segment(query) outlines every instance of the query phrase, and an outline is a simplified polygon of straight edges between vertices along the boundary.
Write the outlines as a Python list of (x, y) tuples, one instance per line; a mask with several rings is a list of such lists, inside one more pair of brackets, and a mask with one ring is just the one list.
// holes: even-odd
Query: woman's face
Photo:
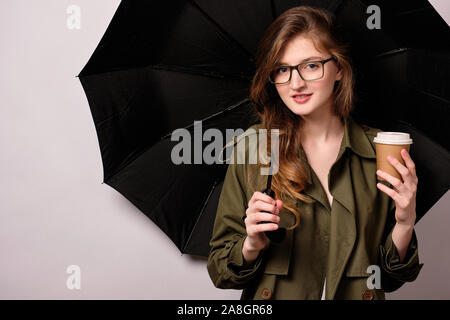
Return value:
[[(301, 78), (296, 70), (293, 70), (291, 79), (289, 83), (275, 85), (280, 97), (286, 106), (294, 113), (300, 116), (308, 116), (315, 115), (330, 111), (334, 104), (333, 99), (333, 90), (335, 81), (340, 80), (342, 76), (342, 72), (338, 70), (336, 63), (332, 60), (324, 64), (324, 75), (321, 79), (310, 81), (305, 81)], [(332, 54), (319, 52), (315, 47), (311, 39), (302, 35), (298, 35), (288, 42), (283, 51), (280, 60), (281, 64), (293, 66), (304, 62), (322, 60), (330, 58)], [(304, 94), (312, 94), (309, 98), (299, 97), (295, 97)]]

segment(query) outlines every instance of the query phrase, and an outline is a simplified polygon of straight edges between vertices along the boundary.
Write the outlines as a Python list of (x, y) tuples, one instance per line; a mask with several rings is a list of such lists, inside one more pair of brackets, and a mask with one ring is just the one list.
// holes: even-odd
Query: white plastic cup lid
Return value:
[(388, 144), (399, 145), (412, 144), (413, 142), (411, 138), (410, 139), (410, 134), (401, 132), (378, 132), (376, 138), (375, 136), (374, 141), (375, 143)]

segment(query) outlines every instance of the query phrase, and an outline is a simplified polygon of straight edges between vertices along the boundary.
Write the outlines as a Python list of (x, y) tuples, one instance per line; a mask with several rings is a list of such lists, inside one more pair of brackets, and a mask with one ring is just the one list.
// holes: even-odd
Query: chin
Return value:
[(300, 105), (297, 104), (293, 105), (289, 105), (289, 107), (288, 108), (295, 114), (299, 116), (304, 116), (312, 113), (316, 108), (310, 104), (302, 104)]

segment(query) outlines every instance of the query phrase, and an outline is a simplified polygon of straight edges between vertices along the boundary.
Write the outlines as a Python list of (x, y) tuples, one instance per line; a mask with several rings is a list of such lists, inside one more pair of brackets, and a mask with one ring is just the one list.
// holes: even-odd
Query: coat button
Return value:
[(272, 294), (272, 293), (271, 289), (267, 288), (265, 288), (262, 290), (261, 297), (266, 300), (267, 300), (271, 298)]
[(363, 300), (372, 300), (374, 299), (374, 295), (372, 291), (370, 290), (365, 290), (362, 296)]

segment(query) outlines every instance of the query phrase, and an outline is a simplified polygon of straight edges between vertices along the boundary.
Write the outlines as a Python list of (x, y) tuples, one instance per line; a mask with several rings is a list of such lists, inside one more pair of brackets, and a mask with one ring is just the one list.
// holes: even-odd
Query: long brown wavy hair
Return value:
[(333, 90), (334, 100), (334, 111), (341, 120), (349, 115), (353, 105), (353, 96), (354, 80), (348, 46), (342, 36), (334, 15), (326, 10), (308, 6), (298, 6), (290, 9), (281, 14), (268, 28), (259, 42), (256, 57), (256, 71), (250, 89), (250, 99), (261, 122), (261, 129), (267, 129), (267, 154), (270, 154), (270, 129), (279, 129), (279, 163), (278, 172), (272, 176), (272, 186), (276, 199), (283, 199), (283, 206), (295, 216), (295, 224), (287, 229), (292, 229), (298, 226), (300, 222), (300, 215), (296, 206), (297, 200), (311, 203), (315, 201), (301, 192), (305, 189), (307, 181), (307, 169), (299, 158), (301, 143), (299, 131), (302, 119), (285, 106), (274, 86), (268, 81), (269, 75), (279, 61), (284, 48), (289, 41), (300, 34), (306, 36), (311, 39), (318, 50), (322, 52), (328, 52), (336, 58), (338, 68), (342, 69), (342, 79), (336, 82)]

